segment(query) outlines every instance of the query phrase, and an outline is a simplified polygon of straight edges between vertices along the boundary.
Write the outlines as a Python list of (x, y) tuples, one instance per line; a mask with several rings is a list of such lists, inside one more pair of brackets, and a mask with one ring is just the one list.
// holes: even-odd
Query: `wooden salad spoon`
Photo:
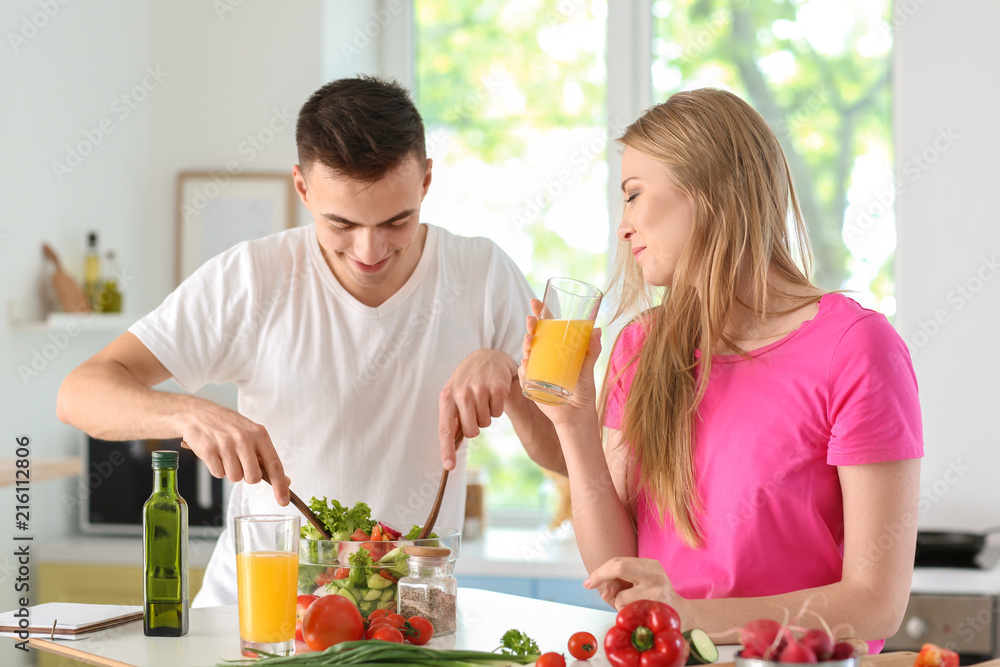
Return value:
[[(437, 518), (440, 508), (448, 479), (449, 471), (443, 468), (438, 490), (436, 497), (429, 515), (423, 527), (417, 537), (418, 540), (426, 539), (431, 533)], [(455, 444), (456, 452), (463, 438), (463, 433), (460, 426), (455, 437)]]

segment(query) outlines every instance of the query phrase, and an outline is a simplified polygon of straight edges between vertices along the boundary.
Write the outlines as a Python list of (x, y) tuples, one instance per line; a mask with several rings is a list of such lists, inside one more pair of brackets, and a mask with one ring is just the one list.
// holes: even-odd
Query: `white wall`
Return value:
[(998, 122), (1000, 54), (995, 28), (1000, 21), (1000, 4), (989, 0), (957, 0), (950, 2), (896, 2), (896, 129), (897, 177), (903, 190), (896, 203), (899, 242), (897, 256), (899, 307), (896, 325), (910, 346), (921, 389), (926, 448), (922, 479), (923, 505), (920, 521), (922, 527), (953, 526), (980, 529), (1000, 523), (1000, 430), (997, 426), (1000, 370), (1000, 220), (1000, 166), (1000, 126)]
[[(116, 2), (109, 0), (59, 3), (55, 0), (11, 0), (0, 4), (0, 78), (5, 90), (0, 110), (3, 160), (0, 164), (0, 342), (0, 412), (4, 429), (0, 457), (14, 456), (15, 436), (30, 436), (33, 457), (77, 454), (77, 431), (57, 421), (54, 410), (56, 391), (65, 374), (109, 342), (116, 332), (84, 333), (66, 339), (64, 347), (35, 375), (23, 379), (17, 367), (31, 368), (33, 353), (51, 342), (50, 332), (13, 330), (6, 324), (9, 298), (38, 303), (47, 274), (41, 252), (42, 241), (53, 245), (70, 271), (79, 276), (86, 233), (98, 230), (103, 248), (115, 248), (128, 280), (125, 311), (136, 318), (158, 304), (174, 285), (174, 196), (177, 171), (217, 169), (233, 158), (247, 171), (289, 171), (295, 160), (294, 120), (251, 160), (240, 144), (267, 125), (276, 109), (294, 117), (302, 103), (324, 80), (325, 71), (339, 76), (360, 71), (333, 56), (325, 66), (321, 39), (325, 4), (320, 0), (281, 3), (256, 0), (209, 2), (190, 0)], [(78, 495), (73, 483), (53, 481), (32, 486), (30, 533), (40, 540), (76, 530), (74, 513), (64, 507)], [(14, 608), (13, 492), (0, 488), (0, 610)], [(97, 135), (102, 118), (109, 131), (75, 169), (58, 177), (52, 162), (65, 162), (68, 148)], [(0, 642), (0, 663), (7, 665), (24, 656)], [(147, 90), (135, 92), (135, 110), (114, 102), (145, 82)], [(345, 16), (354, 17), (358, 8), (341, 1)], [(220, 400), (231, 400), (232, 391), (221, 391)]]

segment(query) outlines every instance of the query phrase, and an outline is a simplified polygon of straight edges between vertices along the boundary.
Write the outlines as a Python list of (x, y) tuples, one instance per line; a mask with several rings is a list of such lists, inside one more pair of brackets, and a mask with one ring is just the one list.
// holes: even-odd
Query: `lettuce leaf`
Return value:
[[(325, 496), (321, 499), (314, 497), (309, 501), (309, 507), (322, 522), (331, 536), (331, 540), (350, 540), (353, 533), (359, 528), (369, 535), (376, 522), (371, 516), (371, 509), (366, 503), (359, 501), (352, 508), (348, 509), (335, 499), (329, 501)], [(322, 539), (318, 531), (310, 525), (302, 527), (300, 534), (302, 538), (317, 539)]]

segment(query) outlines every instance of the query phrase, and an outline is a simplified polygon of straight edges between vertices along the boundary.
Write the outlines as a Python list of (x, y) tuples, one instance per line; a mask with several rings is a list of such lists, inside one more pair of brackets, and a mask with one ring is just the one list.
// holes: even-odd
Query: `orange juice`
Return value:
[[(568, 396), (574, 391), (579, 377), (593, 327), (593, 320), (564, 320), (542, 319), (537, 322), (526, 372), (526, 381), (555, 387), (562, 390), (561, 394)], [(531, 391), (531, 397), (541, 402), (553, 404), (562, 404), (566, 401), (540, 391)]]
[(284, 642), (294, 640), (298, 568), (298, 554), (289, 552), (260, 551), (238, 553), (236, 557), (239, 608), (240, 636), (242, 640), (261, 643)]

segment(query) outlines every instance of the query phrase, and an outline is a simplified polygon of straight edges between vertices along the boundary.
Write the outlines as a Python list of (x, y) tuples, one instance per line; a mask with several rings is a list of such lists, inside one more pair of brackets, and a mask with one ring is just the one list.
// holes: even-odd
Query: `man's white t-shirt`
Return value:
[[(267, 428), (294, 491), (307, 502), (312, 496), (333, 498), (348, 506), (362, 500), (371, 506), (373, 517), (405, 530), (427, 518), (441, 475), (438, 424), (440, 391), (459, 363), (476, 349), (498, 349), (520, 362), (525, 319), (533, 293), (513, 261), (489, 239), (458, 237), (430, 224), (417, 268), (398, 292), (378, 307), (363, 306), (342, 287), (324, 260), (312, 225), (240, 244), (210, 260), (167, 297), (163, 304), (129, 328), (186, 389), (193, 392), (208, 383), (236, 383), (239, 413)], [(224, 529), (210, 561), (195, 606), (236, 604), (235, 559), (231, 523), (235, 515), (298, 512), (277, 505), (269, 484), (235, 484), (228, 505)], [(466, 450), (462, 447), (451, 475), (437, 525), (461, 529), (464, 514)]]

